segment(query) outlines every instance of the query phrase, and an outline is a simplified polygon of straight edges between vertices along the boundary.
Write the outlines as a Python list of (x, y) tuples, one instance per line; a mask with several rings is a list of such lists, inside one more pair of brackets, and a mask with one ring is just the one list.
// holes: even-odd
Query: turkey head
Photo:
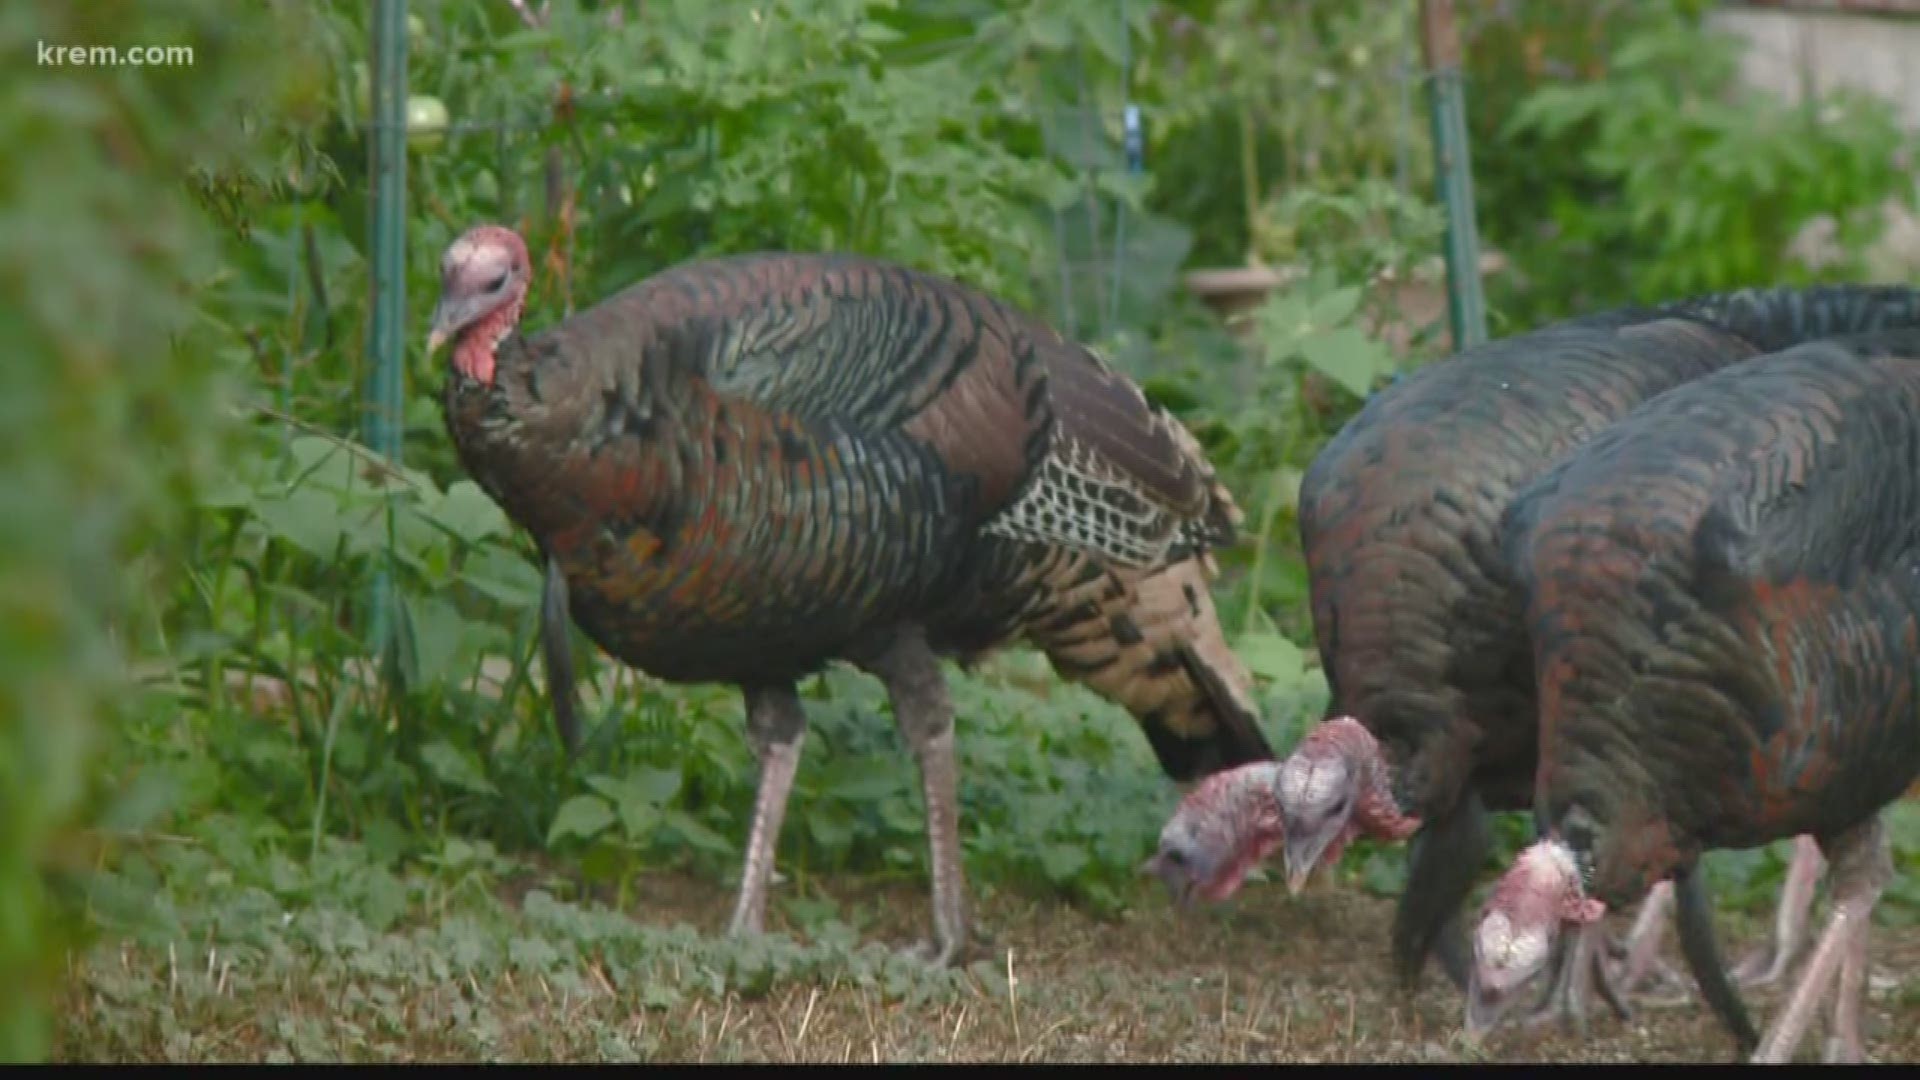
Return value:
[(1307, 734), (1280, 768), (1278, 798), (1286, 841), (1287, 880), (1290, 892), (1297, 895), (1316, 868), (1337, 863), (1351, 839), (1361, 835), (1385, 839), (1403, 839), (1417, 829), (1417, 821), (1401, 815), (1386, 782), (1389, 768), (1376, 739), (1359, 721), (1342, 715), (1319, 723)]
[(1605, 914), (1605, 904), (1586, 895), (1578, 857), (1570, 846), (1558, 839), (1541, 840), (1522, 851), (1490, 896), (1472, 938), (1473, 960), (1468, 991), (1467, 1030), (1476, 1037), (1491, 1028), (1522, 988), (1545, 968), (1564, 929), (1580, 929), (1596, 922)]
[(1224, 900), (1237, 890), (1248, 872), (1284, 841), (1274, 783), (1278, 763), (1267, 760), (1217, 772), (1200, 782), (1185, 798), (1162, 832), (1157, 853), (1142, 866), (1142, 872), (1158, 874), (1179, 906), (1188, 907), (1196, 897), (1212, 902)]
[(455, 343), (451, 361), (456, 372), (468, 378), (491, 384), (495, 372), (495, 347), (517, 325), (527, 296), (531, 267), (525, 241), (510, 228), (481, 224), (456, 239), (444, 253), (441, 265), (441, 292), (433, 314), (427, 349), (429, 357), (450, 338)]

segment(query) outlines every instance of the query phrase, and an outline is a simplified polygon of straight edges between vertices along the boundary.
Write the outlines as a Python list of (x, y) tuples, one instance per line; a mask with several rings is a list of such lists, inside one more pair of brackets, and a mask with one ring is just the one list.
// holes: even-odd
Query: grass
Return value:
[[(1642, 1011), (1627, 1024), (1600, 1015), (1586, 1041), (1556, 1032), (1506, 1034), (1476, 1048), (1460, 1036), (1461, 998), (1435, 973), (1410, 997), (1388, 981), (1384, 953), (1391, 902), (1332, 882), (1292, 902), (1277, 885), (1254, 883), (1231, 904), (1182, 915), (1146, 888), (1117, 916), (1005, 889), (975, 887), (980, 924), (990, 938), (965, 970), (929, 973), (892, 953), (923, 932), (928, 903), (922, 884), (843, 875), (812, 878), (804, 901), (791, 883), (778, 889), (770, 937), (738, 942), (720, 935), (731, 895), (728, 885), (674, 870), (639, 874), (626, 911), (588, 895), (570, 901), (565, 867), (506, 860), (482, 846), (399, 876), (370, 863), (358, 845), (330, 840), (308, 864), (268, 859), (235, 872), (209, 843), (177, 839), (130, 859), (115, 879), (122, 890), (152, 899), (118, 922), (110, 891), (97, 915), (112, 931), (70, 965), (56, 1055), (59, 1061), (1158, 1061), (1725, 1061), (1732, 1045), (1698, 1003)], [(1876, 927), (1868, 1045), (1880, 1061), (1920, 1056), (1920, 981), (1901, 981), (1920, 958), (1920, 929)], [(1729, 944), (1753, 936), (1752, 921), (1732, 915), (1723, 928)], [(1777, 993), (1749, 996), (1762, 1022), (1777, 1006)]]
[[(384, 736), (346, 686), (307, 705), (314, 719), (343, 710), (337, 738), (317, 752), (290, 717), (296, 696), (239, 692), (228, 706), (195, 689), (131, 730), (141, 751), (125, 773), (175, 793), (170, 811), (129, 816), (86, 896), (96, 944), (68, 961), (55, 1057), (63, 1061), (1590, 1061), (1722, 1060), (1730, 1042), (1699, 1005), (1646, 1011), (1627, 1025), (1599, 1016), (1587, 1041), (1552, 1032), (1506, 1035), (1483, 1047), (1461, 1041), (1461, 996), (1435, 974), (1412, 996), (1389, 981), (1385, 952), (1400, 851), (1359, 843), (1336, 875), (1297, 901), (1259, 877), (1229, 905), (1180, 915), (1135, 870), (1176, 799), (1125, 713), (1046, 676), (1043, 660), (1016, 650), (952, 681), (961, 721), (963, 840), (981, 940), (972, 963), (960, 972), (930, 973), (892, 952), (927, 930), (925, 839), (911, 767), (872, 680), (834, 672), (808, 698), (812, 729), (790, 816), (767, 939), (722, 937), (752, 784), (734, 695), (623, 685), (590, 698), (603, 726), (577, 768), (553, 761), (546, 715), (533, 694), (486, 729), (491, 694), (446, 698), (441, 712), (404, 709), (408, 722), (437, 724), (418, 768), (368, 742)], [(1872, 1050), (1884, 1060), (1920, 1055), (1920, 984), (1900, 981), (1920, 956), (1912, 891), (1896, 881), (1876, 926)], [(1780, 851), (1717, 854), (1710, 862), (1731, 956), (1775, 895)], [(1265, 704), (1277, 748), (1324, 702), (1316, 680), (1269, 683)], [(1920, 803), (1888, 814), (1896, 846), (1910, 854), (1920, 836)], [(1776, 1003), (1764, 994), (1750, 1002), (1763, 1019)]]

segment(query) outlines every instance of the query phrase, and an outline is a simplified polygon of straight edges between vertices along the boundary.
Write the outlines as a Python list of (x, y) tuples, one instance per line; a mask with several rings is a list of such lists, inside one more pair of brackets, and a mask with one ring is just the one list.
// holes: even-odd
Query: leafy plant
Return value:
[[(435, 401), (443, 373), (416, 351), (406, 355), (402, 461), (385, 462), (354, 441), (368, 378), (368, 5), (271, 5), (245, 17), (209, 6), (38, 5), (0, 13), (0, 42), (193, 39), (193, 78), (156, 68), (44, 70), (1, 91), (16, 212), (0, 217), (0, 265), (21, 301), (0, 317), (24, 363), (8, 397), (1, 534), (0, 967), (27, 973), (0, 989), (0, 1057), (44, 1053), (44, 993), (61, 967), (61, 914), (160, 946), (204, 938), (245, 959), (230, 979), (277, 979), (311, 949), (371, 1045), (398, 1046), (373, 995), (391, 979), (456, 984), (462, 974), (584, 983), (601, 949), (643, 973), (642, 1008), (850, 970), (900, 992), (913, 980), (855, 950), (829, 875), (925, 875), (919, 780), (873, 680), (834, 670), (807, 687), (810, 732), (779, 853), (783, 908), (812, 941), (739, 945), (646, 925), (622, 910), (653, 869), (681, 866), (722, 881), (736, 867), (758, 776), (732, 689), (665, 686), (579, 647), (591, 738), (577, 761), (560, 754), (532, 652), (539, 581), (530, 544), (456, 466)], [(1365, 397), (1432, 349), (1385, 333), (1399, 287), (1425, 273), (1438, 232), (1409, 4), (1386, 19), (1366, 5), (1235, 0), (1093, 6), (1073, 0), (774, 0), (753, 4), (414, 2), (409, 23), (407, 325), (433, 303), (438, 253), (455, 233), (485, 219), (520, 227), (537, 257), (534, 327), (691, 257), (759, 249), (863, 251), (955, 275), (1030, 307), (1110, 354), (1193, 427), (1248, 512), (1250, 542), (1221, 554), (1220, 611), (1261, 688), (1269, 739), (1283, 749), (1326, 708), (1292, 518), (1303, 469)], [(1475, 76), (1469, 98), (1485, 233), (1520, 262), (1532, 292), (1504, 297), (1518, 319), (1694, 287), (1802, 277), (1776, 248), (1811, 211), (1867, 206), (1893, 188), (1897, 139), (1877, 108), (1746, 106), (1690, 3), (1588, 5), (1584, 23), (1547, 4), (1465, 3)], [(955, 679), (967, 871), (980, 886), (1037, 890), (1110, 912), (1139, 897), (1135, 870), (1175, 800), (1131, 719), (1015, 650)], [(1303, 269), (1241, 325), (1225, 326), (1176, 289), (1180, 264), (1250, 259)], [(506, 1038), (501, 1011), (435, 999), (430, 1021), (461, 1032), (460, 1053), (492, 1055)], [(114, 993), (219, 996), (218, 971), (197, 983), (158, 966), (115, 975)], [(1725, 860), (1729, 896), (1760, 896), (1778, 873), (1778, 853)], [(352, 1035), (289, 1019), (274, 1054), (324, 1057)], [(1397, 889), (1399, 849), (1358, 845), (1350, 866), (1374, 890)], [(394, 647), (381, 653), (366, 632), (374, 576), (392, 581)], [(1122, 101), (1144, 107), (1145, 167), (1123, 155)], [(213, 1035), (176, 1023), (162, 1041), (200, 1053)], [(509, 919), (492, 892), (537, 887)], [(1609, 87), (1542, 84), (1607, 71)]]
[(1397, 364), (1391, 351), (1355, 325), (1363, 291), (1359, 285), (1337, 286), (1331, 274), (1321, 273), (1309, 279), (1300, 288), (1274, 293), (1256, 314), (1257, 333), (1268, 368), (1293, 373), (1302, 365), (1323, 375), (1359, 400), (1369, 395), (1376, 380), (1392, 372)]
[(122, 718), (158, 704), (129, 685), (130, 654), (147, 630), (139, 582), (174, 575), (180, 550), (172, 543), (181, 490), (218, 454), (223, 390), (240, 371), (198, 318), (196, 296), (216, 274), (218, 248), (188, 177), (211, 166), (249, 177), (265, 162), (247, 146), (248, 103), (257, 129), (307, 109), (310, 69), (297, 54), (271, 70), (263, 61), (301, 21), (300, 12), (188, 2), (168, 6), (12, 4), (0, 16), (0, 46), (29, 59), (40, 48), (95, 44), (158, 46), (192, 42), (193, 69), (49, 63), (25, 67), (0, 84), (0, 187), (9, 194), (0, 221), (0, 283), (9, 299), (0, 315), (10, 354), (0, 449), (0, 752), (0, 971), (0, 1060), (39, 1059), (48, 1047), (46, 999), (74, 930), (74, 890), (110, 852), (116, 832), (138, 826), (155, 807), (153, 788), (96, 770), (97, 755)]
[[(1749, 285), (1858, 278), (1863, 244), (1880, 226), (1881, 201), (1913, 198), (1908, 176), (1913, 144), (1886, 102), (1843, 92), (1822, 94), (1796, 105), (1738, 85), (1736, 41), (1704, 27), (1695, 3), (1616, 5), (1593, 18), (1618, 25), (1603, 57), (1605, 78), (1543, 81), (1498, 113), (1504, 123), (1474, 152), (1481, 172), (1517, 165), (1481, 188), (1485, 232), (1517, 258), (1515, 310), (1555, 315)], [(1817, 271), (1788, 256), (1789, 244), (1810, 219), (1836, 214), (1842, 256)]]
[(1327, 0), (1203, 0), (1161, 7), (1161, 46), (1144, 61), (1157, 124), (1152, 148), (1158, 182), (1151, 205), (1194, 225), (1197, 259), (1207, 265), (1239, 265), (1259, 250), (1262, 208), (1271, 198), (1302, 187), (1391, 178), (1400, 190), (1427, 190), (1432, 180), (1431, 149), (1418, 91), (1414, 5), (1362, 6)]

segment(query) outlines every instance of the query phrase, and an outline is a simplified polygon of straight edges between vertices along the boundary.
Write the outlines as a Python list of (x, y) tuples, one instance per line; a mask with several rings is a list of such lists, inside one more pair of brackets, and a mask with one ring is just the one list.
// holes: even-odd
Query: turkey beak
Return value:
[(1497, 1024), (1504, 1012), (1510, 996), (1496, 989), (1485, 986), (1476, 973), (1470, 979), (1464, 1029), (1469, 1039), (1478, 1042)]
[(433, 313), (430, 332), (426, 344), (426, 353), (428, 358), (432, 357), (444, 343), (450, 339), (458, 326), (450, 324), (448, 305), (444, 299), (437, 303)]
[(1290, 896), (1296, 897), (1302, 892), (1326, 847), (1325, 837), (1311, 834), (1302, 836), (1290, 832), (1286, 844), (1287, 884)]
[(1167, 859), (1163, 850), (1145, 861), (1139, 868), (1141, 876), (1154, 876), (1161, 879), (1177, 909), (1183, 912), (1191, 910), (1194, 905), (1195, 882), (1177, 866)]
[(443, 295), (434, 309), (427, 345), (429, 358), (441, 346), (456, 336), (462, 329), (487, 314), (490, 304), (498, 302), (496, 298), (485, 295), (463, 298), (449, 299)]

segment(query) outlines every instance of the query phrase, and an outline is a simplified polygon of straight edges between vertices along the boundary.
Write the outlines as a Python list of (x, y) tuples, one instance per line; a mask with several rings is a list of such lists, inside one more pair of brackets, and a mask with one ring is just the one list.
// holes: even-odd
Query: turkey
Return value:
[[(1499, 518), (1515, 492), (1558, 459), (1654, 395), (1740, 360), (1839, 332), (1920, 324), (1920, 290), (1837, 286), (1799, 290), (1749, 290), (1585, 317), (1471, 348), (1382, 389), (1316, 456), (1302, 483), (1299, 519), (1319, 651), (1331, 692), (1329, 718), (1310, 730), (1286, 762), (1246, 765), (1264, 784), (1223, 775), (1192, 791), (1165, 830), (1155, 863), (1177, 893), (1230, 894), (1254, 849), (1284, 845), (1289, 884), (1297, 892), (1315, 867), (1330, 865), (1354, 836), (1396, 841), (1412, 835), (1408, 872), (1394, 920), (1392, 953), (1401, 978), (1410, 984), (1434, 950), (1454, 983), (1466, 985), (1468, 957), (1458, 918), (1490, 843), (1485, 811), (1526, 809), (1532, 800), (1536, 717), (1531, 660), (1518, 597), (1499, 557)], [(1653, 968), (1665, 893), (1651, 898), (1630, 938), (1629, 980)], [(1569, 995), (1558, 994), (1542, 1016), (1566, 1015)], [(1251, 808), (1222, 798), (1227, 794), (1274, 805)]]
[(649, 278), (535, 335), (517, 334), (531, 272), (524, 241), (508, 228), (480, 225), (449, 245), (427, 349), (454, 342), (442, 409), (462, 467), (537, 541), (548, 569), (546, 645), (555, 702), (567, 702), (566, 617), (611, 655), (662, 681), (738, 684), (761, 771), (732, 932), (761, 930), (773, 857), (805, 730), (796, 681), (839, 659), (882, 679), (921, 774), (930, 844), (934, 934), (923, 955), (941, 965), (959, 958), (969, 935), (957, 824), (957, 773), (950, 701), (939, 657), (970, 663), (1001, 643), (1024, 638), (1045, 652), (1057, 669), (1132, 711), (1168, 775), (1182, 782), (1272, 754), (1259, 729), (1247, 671), (1225, 645), (1208, 591), (1212, 547), (1231, 541), (1240, 513), (1188, 431), (1091, 352), (1002, 303), (950, 280), (861, 257), (755, 254), (682, 265)]
[[(1780, 979), (1793, 959), (1805, 944), (1807, 923), (1815, 888), (1826, 864), (1819, 847), (1812, 837), (1804, 835), (1796, 838), (1790, 863), (1786, 873), (1771, 939), (1741, 962), (1735, 971), (1737, 981), (1748, 987), (1768, 985)], [(1920, 785), (1907, 790), (1903, 798), (1920, 797)]]
[[(1920, 774), (1920, 719), (1915, 713), (1920, 642), (1920, 333), (1907, 331), (1815, 343), (1742, 364), (1662, 395), (1586, 445), (1514, 499), (1503, 544), (1524, 594), (1540, 700), (1539, 760), (1534, 811), (1540, 837), (1499, 881), (1474, 932), (1468, 1023), (1483, 1025), (1565, 934), (1574, 958), (1590, 954), (1593, 923), (1608, 909), (1633, 902), (1662, 880), (1698, 892), (1698, 860), (1707, 849), (1748, 848), (1798, 834), (1812, 835), (1831, 866), (1834, 901), (1829, 924), (1755, 1059), (1787, 1061), (1836, 973), (1828, 1058), (1858, 1061), (1869, 913), (1893, 871), (1878, 812)], [(1710, 933), (1687, 956), (1704, 994), (1747, 1049), (1754, 1031), (1712, 954)]]

